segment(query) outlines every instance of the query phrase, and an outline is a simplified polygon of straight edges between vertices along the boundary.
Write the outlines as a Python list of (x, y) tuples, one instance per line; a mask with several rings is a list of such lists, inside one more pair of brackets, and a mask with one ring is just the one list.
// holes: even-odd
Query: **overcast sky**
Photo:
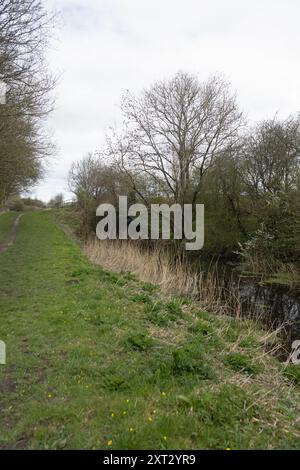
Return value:
[(71, 162), (100, 147), (108, 127), (117, 124), (120, 118), (119, 104), (124, 90), (139, 91), (158, 79), (169, 78), (179, 70), (191, 72), (198, 75), (201, 80), (207, 79), (211, 74), (222, 73), (236, 91), (241, 108), (252, 122), (278, 114), (281, 118), (300, 110), (300, 0), (89, 0), (45, 0), (50, 8), (60, 11), (60, 24), (56, 32), (56, 39), (49, 53), (49, 66), (55, 74), (61, 74), (56, 91), (56, 110), (48, 121), (58, 148), (57, 156), (50, 161), (47, 170), (48, 176), (32, 191), (32, 195), (47, 200), (58, 192), (64, 192), (68, 198), (67, 175)]

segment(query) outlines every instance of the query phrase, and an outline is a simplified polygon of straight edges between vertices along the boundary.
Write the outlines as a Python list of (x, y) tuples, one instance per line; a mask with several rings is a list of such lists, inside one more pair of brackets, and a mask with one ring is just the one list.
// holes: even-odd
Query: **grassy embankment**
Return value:
[(21, 220), (15, 245), (0, 255), (0, 338), (7, 344), (7, 365), (0, 365), (0, 448), (58, 449), (63, 448), (118, 448), (123, 449), (156, 448), (160, 449), (217, 448), (300, 448), (299, 386), (295, 384), (298, 369), (292, 369), (293, 382), (287, 378), (282, 365), (265, 352), (265, 344), (273, 341), (272, 337), (250, 322), (209, 314), (184, 298), (163, 298), (155, 286), (137, 281), (132, 275), (109, 273), (91, 263), (76, 245), (53, 223), (53, 213), (45, 212), (26, 213)]

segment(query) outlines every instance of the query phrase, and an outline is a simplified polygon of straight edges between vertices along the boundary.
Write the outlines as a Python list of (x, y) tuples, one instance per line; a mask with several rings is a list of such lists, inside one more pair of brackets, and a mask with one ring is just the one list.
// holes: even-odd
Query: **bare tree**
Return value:
[(86, 201), (92, 202), (93, 207), (103, 201), (117, 204), (119, 195), (126, 195), (131, 196), (132, 188), (127, 174), (123, 172), (114, 164), (105, 163), (104, 155), (88, 153), (84, 158), (79, 161), (73, 163), (69, 172), (68, 183), (70, 191), (76, 196), (77, 202), (81, 205), (85, 205)]
[(110, 151), (118, 161), (121, 168), (125, 171), (137, 172), (141, 171), (148, 175), (158, 190), (178, 202), (195, 201), (200, 190), (203, 176), (214, 160), (215, 156), (221, 151), (235, 143), (238, 137), (238, 131), (242, 124), (242, 115), (237, 106), (235, 98), (230, 92), (229, 85), (217, 76), (203, 83), (199, 82), (196, 77), (180, 72), (169, 81), (155, 83), (149, 90), (145, 90), (140, 96), (134, 96), (129, 93), (123, 98), (122, 108), (124, 115), (125, 131), (118, 136), (114, 134), (109, 140)]
[(300, 162), (300, 116), (295, 117), (290, 117), (282, 122), (276, 118), (264, 121), (251, 130), (244, 143), (243, 149), (241, 153), (241, 171), (249, 193), (254, 197), (267, 197), (272, 198), (288, 192), (297, 186), (299, 180)]
[(22, 191), (35, 183), (42, 174), (42, 160), (52, 152), (53, 148), (43, 126), (43, 120), (52, 109), (53, 103), (49, 93), (53, 87), (55, 82), (48, 73), (44, 58), (44, 52), (53, 23), (53, 18), (48, 14), (40, 0), (2, 0), (0, 7), (0, 78), (7, 86), (6, 101), (5, 105), (0, 105), (0, 203), (12, 193)]

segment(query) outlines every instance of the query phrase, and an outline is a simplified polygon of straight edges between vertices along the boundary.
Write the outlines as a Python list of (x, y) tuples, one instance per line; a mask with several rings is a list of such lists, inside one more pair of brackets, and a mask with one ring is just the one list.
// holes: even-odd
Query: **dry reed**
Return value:
[(144, 244), (134, 241), (110, 240), (100, 241), (92, 238), (85, 245), (85, 252), (93, 262), (100, 265), (106, 269), (117, 272), (130, 272), (136, 275), (140, 280), (158, 285), (163, 293), (169, 295), (185, 295), (201, 302), (202, 307), (216, 313), (222, 313), (240, 315), (240, 305), (236, 288), (226, 286), (223, 279), (219, 278), (216, 265), (212, 265), (206, 270), (195, 270), (192, 264), (188, 263), (182, 253), (175, 253), (158, 244), (146, 249)]

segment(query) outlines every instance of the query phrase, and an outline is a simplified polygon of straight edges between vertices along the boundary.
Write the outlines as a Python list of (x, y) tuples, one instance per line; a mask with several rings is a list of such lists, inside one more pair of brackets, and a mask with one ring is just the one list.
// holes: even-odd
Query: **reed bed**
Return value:
[(100, 265), (106, 269), (117, 272), (131, 272), (140, 280), (158, 285), (163, 293), (167, 295), (174, 295), (187, 296), (201, 302), (202, 307), (214, 313), (225, 313), (239, 317), (241, 308), (238, 295), (237, 288), (218, 275), (217, 263), (212, 264), (206, 269), (195, 269), (192, 263), (188, 262), (185, 254), (181, 251), (170, 250), (161, 244), (157, 244), (147, 247), (138, 241), (107, 240), (101, 241), (92, 238), (85, 245), (84, 249), (89, 258), (95, 263)]

